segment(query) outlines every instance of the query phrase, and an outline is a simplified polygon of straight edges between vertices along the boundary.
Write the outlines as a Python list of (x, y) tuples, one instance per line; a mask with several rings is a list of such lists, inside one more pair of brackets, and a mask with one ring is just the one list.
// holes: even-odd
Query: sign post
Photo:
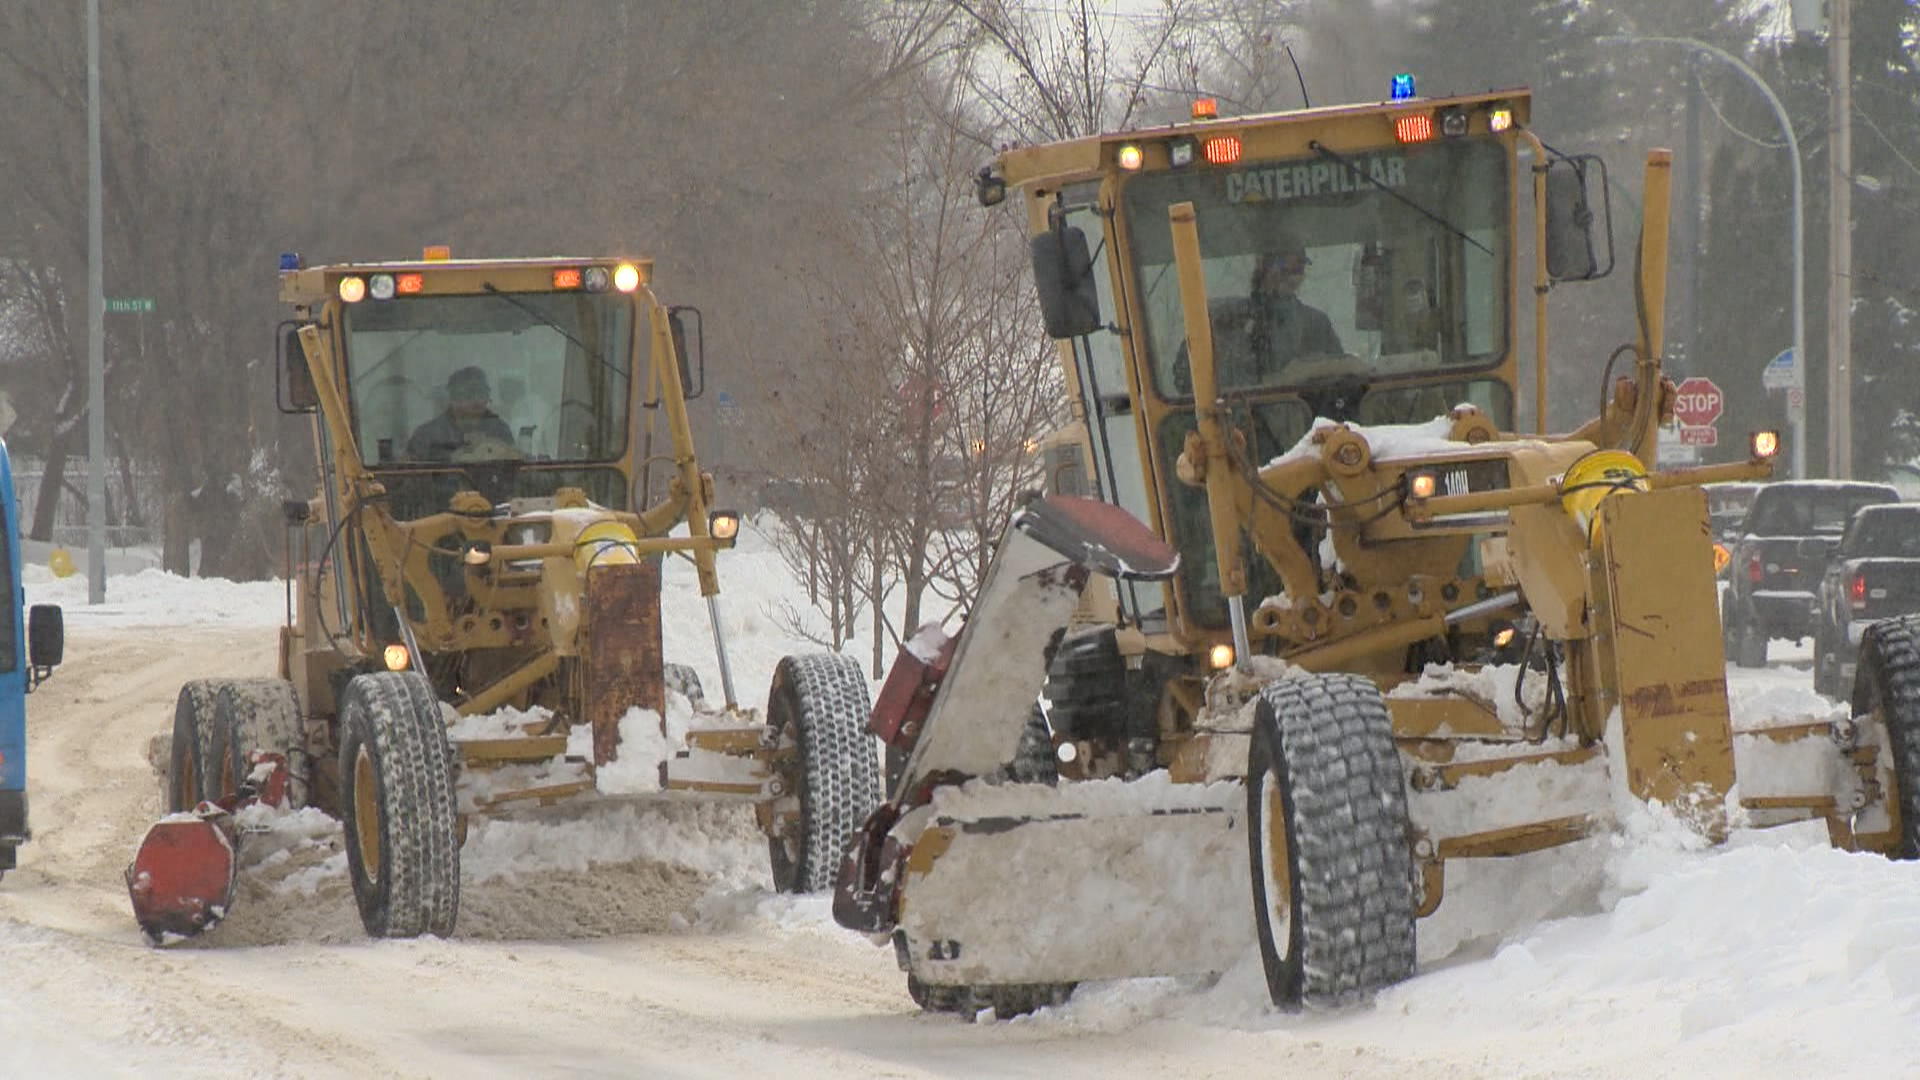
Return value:
[(1763, 388), (1768, 391), (1785, 391), (1787, 396), (1787, 413), (1792, 449), (1792, 474), (1795, 479), (1805, 479), (1805, 375), (1794, 349), (1784, 349), (1768, 362), (1762, 373)]

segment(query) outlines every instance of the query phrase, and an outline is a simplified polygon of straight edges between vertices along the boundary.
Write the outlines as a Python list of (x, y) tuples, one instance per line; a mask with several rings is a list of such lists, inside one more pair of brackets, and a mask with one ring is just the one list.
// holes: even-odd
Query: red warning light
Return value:
[(1232, 164), (1241, 159), (1243, 147), (1240, 138), (1236, 136), (1221, 136), (1207, 139), (1203, 145), (1203, 154), (1210, 163), (1217, 165)]
[(1434, 125), (1432, 116), (1428, 112), (1398, 116), (1394, 121), (1395, 135), (1399, 142), (1404, 143), (1422, 142), (1431, 140), (1434, 135)]
[(553, 271), (552, 276), (553, 289), (579, 289), (582, 285), (582, 271), (578, 268), (558, 268)]
[(424, 275), (419, 273), (404, 273), (395, 276), (396, 289), (399, 294), (408, 295), (416, 295), (422, 293), (424, 286)]

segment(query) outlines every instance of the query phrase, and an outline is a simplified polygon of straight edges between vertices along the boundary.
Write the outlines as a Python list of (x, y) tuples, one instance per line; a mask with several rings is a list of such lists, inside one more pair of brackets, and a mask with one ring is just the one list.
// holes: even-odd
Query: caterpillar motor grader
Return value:
[[(1768, 477), (1778, 437), (1755, 432), (1746, 461), (1658, 472), (1655, 437), (1674, 400), (1661, 360), (1671, 154), (1648, 153), (1628, 341), (1592, 374), (1609, 392), (1596, 417), (1569, 434), (1515, 432), (1523, 310), (1530, 291), (1535, 420), (1547, 416), (1548, 292), (1613, 269), (1612, 222), (1602, 161), (1558, 154), (1534, 135), (1526, 89), (1191, 121), (1005, 151), (977, 180), (983, 204), (1023, 193), (1043, 320), (1058, 345), (1084, 456), (1057, 473), (1087, 479), (1086, 493), (1041, 495), (1016, 516), (958, 636), (922, 633), (888, 675), (871, 724), (904, 762), (849, 854), (836, 889), (836, 919), (892, 946), (923, 1008), (1008, 1014), (1057, 1000), (1080, 980), (1224, 972), (1258, 943), (1272, 1000), (1284, 1009), (1352, 1004), (1414, 972), (1416, 921), (1443, 905), (1450, 863), (1533, 853), (1608, 829), (1628, 793), (1719, 839), (1732, 824), (1824, 821), (1834, 844), (1913, 856), (1920, 833), (1920, 671), (1861, 694), (1857, 717), (1740, 733), (1730, 718), (1704, 483)], [(1919, 666), (1911, 634), (1879, 652)]]
[[(449, 935), (457, 921), (461, 848), (469, 817), (608, 796), (749, 801), (767, 835), (775, 886), (794, 891), (828, 888), (847, 838), (881, 797), (862, 671), (841, 655), (789, 656), (776, 667), (765, 720), (738, 707), (719, 614), (715, 553), (732, 545), (739, 518), (714, 506), (713, 482), (694, 455), (686, 402), (705, 381), (697, 310), (666, 307), (655, 294), (649, 260), (602, 258), (455, 260), (432, 248), (424, 260), (305, 267), (297, 255), (283, 257), (279, 284), (294, 317), (281, 326), (278, 394), (283, 411), (312, 414), (319, 494), (286, 504), (289, 598), (276, 678), (191, 680), (177, 696), (168, 773), (169, 816), (151, 828), (126, 876), (139, 925), (155, 941), (200, 933), (218, 922), (233, 900), (237, 812), (255, 803), (318, 807), (342, 820), (351, 881), (364, 928), (373, 936)], [(663, 662), (661, 561), (690, 559), (708, 607), (726, 707), (709, 711), (692, 669)], [(669, 687), (687, 695), (693, 714), (667, 700)]]

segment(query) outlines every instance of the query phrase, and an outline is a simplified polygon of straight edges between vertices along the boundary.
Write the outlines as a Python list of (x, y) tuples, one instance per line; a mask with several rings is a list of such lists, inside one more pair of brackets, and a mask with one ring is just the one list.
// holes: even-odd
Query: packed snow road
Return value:
[[(1421, 975), (1352, 1015), (1279, 1016), (1267, 1007), (1256, 953), (1218, 981), (1137, 980), (1084, 987), (1066, 1006), (1003, 1025), (918, 1015), (888, 952), (831, 925), (824, 899), (769, 896), (758, 833), (722, 812), (615, 810), (475, 829), (465, 849), (461, 927), (452, 940), (367, 941), (360, 932), (333, 825), (316, 815), (287, 822), (247, 849), (237, 910), (216, 932), (180, 948), (150, 949), (133, 926), (120, 873), (161, 799), (147, 744), (167, 724), (177, 687), (188, 677), (269, 673), (279, 592), (268, 585), (94, 613), (44, 583), (31, 598), (70, 604), (68, 661), (31, 702), (30, 769), (34, 839), (0, 890), (0, 1075), (204, 1075), (207, 1071), (302, 1076), (914, 1076), (1299, 1075), (1380, 1076), (1780, 1076), (1857, 1070), (1904, 1074), (1920, 1046), (1920, 875), (1914, 866), (1832, 852), (1808, 832), (1740, 833), (1727, 848), (1704, 852), (1650, 822), (1630, 822), (1626, 834), (1461, 873), (1440, 913), (1421, 924)], [(1785, 717), (1831, 708), (1810, 692), (1803, 660), (1786, 659), (1761, 672), (1734, 672), (1735, 711)], [(752, 638), (759, 596), (736, 594), (731, 607)], [(588, 872), (588, 851), (616, 860)]]

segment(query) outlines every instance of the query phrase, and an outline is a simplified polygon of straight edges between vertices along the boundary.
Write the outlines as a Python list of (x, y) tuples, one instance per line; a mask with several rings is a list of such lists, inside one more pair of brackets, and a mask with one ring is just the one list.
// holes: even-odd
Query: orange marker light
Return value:
[(555, 289), (576, 289), (581, 287), (583, 282), (582, 271), (578, 268), (561, 268), (553, 270), (552, 277), (552, 284)]
[(1221, 136), (1207, 139), (1203, 146), (1203, 154), (1210, 163), (1217, 165), (1231, 164), (1240, 160), (1243, 150), (1241, 141), (1237, 136)]
[(1218, 107), (1217, 100), (1213, 98), (1201, 98), (1193, 101), (1191, 105), (1191, 118), (1195, 120), (1208, 120), (1217, 119), (1218, 113)]
[(423, 250), (422, 261), (446, 261), (451, 259), (450, 245), (428, 245)]
[(420, 273), (404, 273), (396, 276), (396, 291), (403, 295), (419, 295), (424, 289), (424, 276)]
[(1394, 122), (1395, 135), (1399, 142), (1404, 143), (1424, 142), (1432, 139), (1434, 135), (1433, 117), (1429, 114), (1421, 113), (1397, 117)]

